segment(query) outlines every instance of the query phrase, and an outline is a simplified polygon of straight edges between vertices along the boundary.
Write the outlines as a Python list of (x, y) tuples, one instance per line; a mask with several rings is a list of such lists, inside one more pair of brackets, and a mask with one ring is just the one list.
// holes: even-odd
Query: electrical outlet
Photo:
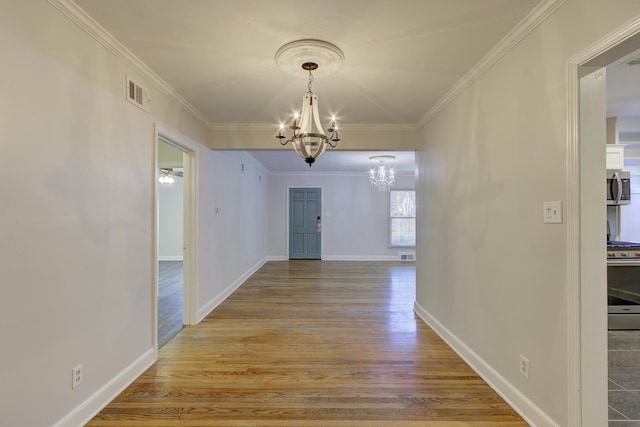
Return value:
[(82, 381), (83, 374), (82, 369), (82, 364), (79, 365), (72, 369), (72, 389), (74, 389), (80, 385)]
[(524, 378), (528, 380), (529, 379), (529, 375), (530, 363), (528, 359), (522, 355), (520, 355), (520, 373)]

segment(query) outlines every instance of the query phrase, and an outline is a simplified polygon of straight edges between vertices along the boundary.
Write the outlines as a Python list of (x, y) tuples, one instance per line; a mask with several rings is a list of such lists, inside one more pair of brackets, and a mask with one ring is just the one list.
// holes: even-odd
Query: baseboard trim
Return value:
[(390, 261), (399, 261), (399, 257), (396, 255), (385, 256), (375, 255), (364, 255), (360, 256), (356, 255), (323, 255), (321, 260), (328, 261)]
[(265, 259), (268, 261), (287, 261), (289, 260), (287, 256), (269, 256)]
[(225, 300), (249, 278), (253, 274), (268, 261), (266, 257), (260, 261), (248, 270), (219, 294), (198, 310), (197, 315), (196, 324), (200, 323), (204, 318), (208, 315), (219, 305)]
[[(372, 255), (374, 256), (368, 255), (357, 256), (349, 255), (322, 255), (322, 260), (325, 261), (401, 261), (397, 255), (390, 255), (386, 256)], [(287, 261), (290, 259), (286, 256), (268, 256), (265, 261)], [(403, 261), (406, 262), (414, 262), (412, 261)]]
[(150, 348), (136, 360), (118, 374), (92, 395), (74, 409), (62, 419), (55, 424), (54, 427), (75, 427), (85, 425), (137, 378), (156, 361), (154, 354), (154, 349)]
[(158, 256), (158, 261), (183, 261), (183, 257), (181, 256)]
[(414, 310), (418, 316), (438, 334), (465, 362), (528, 423), (533, 426), (542, 427), (560, 427), (557, 423), (529, 399), (512, 384), (503, 377), (484, 360), (422, 307), (416, 301), (414, 304)]

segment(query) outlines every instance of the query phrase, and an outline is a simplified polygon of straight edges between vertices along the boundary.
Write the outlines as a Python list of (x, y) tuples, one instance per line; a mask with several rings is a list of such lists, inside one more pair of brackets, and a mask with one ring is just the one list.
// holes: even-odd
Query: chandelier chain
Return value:
[(309, 74), (308, 91), (309, 93), (313, 93), (311, 89), (312, 87), (312, 83), (314, 80), (313, 74), (312, 74), (311, 70), (309, 70)]

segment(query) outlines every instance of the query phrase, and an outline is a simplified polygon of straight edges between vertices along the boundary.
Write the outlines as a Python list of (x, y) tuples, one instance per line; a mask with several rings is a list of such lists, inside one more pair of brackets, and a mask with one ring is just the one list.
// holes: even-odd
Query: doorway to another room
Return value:
[[(589, 420), (595, 424), (612, 426), (637, 424), (640, 420), (637, 402), (639, 394), (637, 386), (640, 380), (640, 328), (632, 321), (635, 314), (618, 308), (629, 306), (617, 304), (621, 285), (632, 284), (633, 292), (625, 290), (624, 297), (638, 298), (635, 287), (640, 276), (640, 264), (632, 259), (640, 240), (640, 234), (635, 234), (637, 218), (632, 212), (634, 204), (620, 203), (621, 197), (608, 201), (606, 177), (612, 172), (636, 175), (640, 169), (638, 165), (637, 136), (640, 131), (640, 119), (640, 93), (634, 91), (640, 80), (640, 73), (633, 62), (640, 54), (640, 22), (620, 30), (571, 59), (569, 70), (573, 76), (578, 76), (577, 84), (571, 87), (570, 128), (573, 134), (570, 138), (570, 176), (569, 197), (579, 209), (575, 213), (574, 227), (569, 233), (577, 232), (569, 252), (572, 271), (579, 272), (579, 287), (570, 282), (576, 309), (570, 314), (577, 333), (569, 339), (577, 344), (572, 347), (581, 366), (574, 376), (574, 387), (582, 403), (574, 406), (582, 411), (575, 419)], [(633, 272), (633, 278), (621, 280), (621, 273)], [(619, 256), (630, 259), (615, 259)]]
[(184, 278), (184, 251), (185, 247), (184, 238), (184, 160), (185, 152), (160, 138), (158, 142), (158, 233), (157, 239), (158, 245), (158, 256), (157, 323), (158, 349), (164, 345), (183, 329), (185, 293)]

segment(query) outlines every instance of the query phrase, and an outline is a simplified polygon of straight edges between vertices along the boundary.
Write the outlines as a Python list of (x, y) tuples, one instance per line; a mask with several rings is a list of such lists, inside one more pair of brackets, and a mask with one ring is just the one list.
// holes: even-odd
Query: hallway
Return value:
[(187, 327), (160, 350), (159, 360), (90, 422), (88, 426), (230, 426), (241, 425), (288, 426), (527, 426), (525, 422), (427, 326), (412, 312), (415, 295), (415, 267), (414, 263), (292, 261), (267, 263), (197, 326)]

